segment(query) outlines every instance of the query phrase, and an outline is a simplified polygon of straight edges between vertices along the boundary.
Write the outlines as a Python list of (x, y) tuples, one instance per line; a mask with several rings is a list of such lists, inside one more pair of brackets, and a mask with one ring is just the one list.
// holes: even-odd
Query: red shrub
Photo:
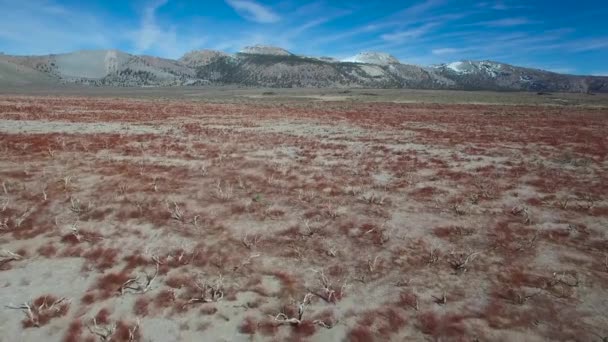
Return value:
[(110, 322), (110, 317), (111, 313), (107, 308), (103, 308), (96, 314), (95, 318), (97, 323), (103, 325), (109, 324)]
[(448, 337), (455, 338), (459, 336), (463, 336), (465, 332), (462, 322), (463, 317), (458, 315), (450, 314), (444, 314), (441, 316), (434, 312), (425, 312), (418, 315), (418, 325), (420, 330), (425, 334), (435, 337)]
[(120, 288), (125, 282), (131, 278), (131, 276), (124, 272), (119, 273), (109, 273), (104, 275), (99, 278), (96, 285), (98, 290), (102, 292), (103, 297), (107, 298), (119, 292)]
[(134, 342), (141, 341), (142, 336), (141, 335), (140, 327), (135, 324), (122, 321), (118, 321), (116, 325), (116, 329), (114, 333), (111, 338), (111, 341), (122, 342)]
[(298, 335), (303, 336), (305, 337), (314, 335), (317, 329), (317, 326), (310, 320), (305, 320), (298, 324), (293, 326), (293, 332)]
[(192, 285), (193, 281), (191, 276), (187, 275), (171, 275), (165, 279), (165, 283), (170, 287), (176, 289), (178, 289)]
[(89, 305), (95, 302), (96, 298), (95, 294), (90, 292), (88, 292), (82, 297), (81, 302), (86, 305)]
[(176, 300), (175, 293), (173, 290), (163, 290), (158, 293), (158, 294), (154, 300), (154, 303), (157, 308), (164, 308), (171, 307), (175, 301)]
[(37, 253), (48, 258), (52, 257), (56, 255), (57, 251), (56, 247), (51, 243), (47, 243), (49, 244), (44, 244), (37, 249)]
[(113, 267), (117, 263), (117, 259), (119, 252), (119, 250), (112, 248), (97, 247), (84, 253), (84, 257), (90, 263), (98, 269), (102, 271)]
[(374, 336), (370, 330), (367, 326), (359, 325), (357, 325), (357, 326), (353, 328), (348, 332), (347, 337), (347, 341), (352, 342), (372, 342), (376, 340)]
[(141, 316), (147, 316), (149, 313), (149, 306), (150, 300), (147, 296), (141, 296), (136, 299), (133, 310), (136, 315)]
[(82, 334), (84, 330), (84, 328), (82, 322), (78, 319), (71, 322), (64, 338), (64, 342), (78, 342), (82, 341)]
[(136, 252), (136, 253), (130, 255), (123, 258), (123, 260), (127, 263), (124, 268), (125, 271), (134, 269), (141, 266), (146, 266), (151, 264), (151, 260), (147, 258), (143, 257), (141, 253)]
[(54, 318), (65, 316), (69, 310), (70, 304), (67, 300), (58, 298), (51, 295), (46, 295), (37, 298), (32, 302), (30, 306), (32, 314), (23, 320), (22, 324), (24, 328), (36, 327), (40, 327), (45, 325)]
[(247, 334), (252, 335), (256, 333), (257, 329), (257, 323), (250, 317), (246, 317), (242, 324), (239, 327), (239, 332), (243, 334)]

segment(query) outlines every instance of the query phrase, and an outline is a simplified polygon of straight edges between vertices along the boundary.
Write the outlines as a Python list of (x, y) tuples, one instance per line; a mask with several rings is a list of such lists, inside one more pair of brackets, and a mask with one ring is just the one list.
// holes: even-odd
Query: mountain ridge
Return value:
[(249, 46), (234, 54), (213, 50), (194, 50), (177, 59), (171, 59), (145, 55), (136, 55), (114, 49), (100, 50), (80, 50), (68, 53), (31, 56), (0, 55), (0, 85), (16, 85), (23, 86), (39, 84), (68, 83), (95, 86), (129, 86), (133, 87), (150, 86), (223, 85), (230, 85), (292, 88), (297, 87), (339, 87), (438, 89), (558, 92), (608, 92), (608, 77), (596, 76), (566, 75), (540, 69), (526, 68), (489, 60), (479, 61), (465, 60), (428, 66), (421, 66), (403, 63), (393, 56), (382, 52), (365, 51), (342, 61), (329, 57), (315, 57), (298, 55), (278, 47), (256, 45)]

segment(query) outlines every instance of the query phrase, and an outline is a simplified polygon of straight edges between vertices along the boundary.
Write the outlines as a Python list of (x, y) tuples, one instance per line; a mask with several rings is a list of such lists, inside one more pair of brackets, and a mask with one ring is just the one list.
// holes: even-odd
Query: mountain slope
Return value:
[(0, 86), (20, 86), (43, 85), (49, 85), (57, 82), (55, 79), (46, 73), (34, 69), (11, 61), (0, 58)]
[(147, 56), (138, 56), (115, 50), (86, 50), (63, 54), (40, 56), (10, 56), (0, 55), (0, 84), (22, 85), (60, 83), (74, 83), (98, 86), (171, 86), (213, 84), (230, 84), (246, 86), (279, 87), (352, 87), (481, 90), (519, 91), (608, 92), (608, 77), (564, 75), (541, 70), (519, 67), (492, 61), (462, 61), (428, 67), (404, 64), (389, 54), (378, 52), (364, 52), (342, 62), (326, 57), (321, 58), (300, 56), (278, 47), (256, 45), (248, 47), (233, 55), (218, 51), (208, 50), (193, 51), (176, 60)]

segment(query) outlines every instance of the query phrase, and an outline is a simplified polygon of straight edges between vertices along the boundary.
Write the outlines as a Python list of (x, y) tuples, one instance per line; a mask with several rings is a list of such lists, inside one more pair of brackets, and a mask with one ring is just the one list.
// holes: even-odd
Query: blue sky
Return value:
[(175, 59), (193, 49), (216, 49), (234, 53), (246, 45), (259, 44), (278, 45), (298, 54), (347, 58), (361, 51), (381, 51), (391, 53), (405, 63), (427, 65), (464, 59), (487, 59), (569, 73), (608, 75), (608, 0), (552, 1), (495, 0), (481, 1), (457, 0), (363, 1), (232, 0), (88, 0), (0, 0), (2, 15), (0, 22), (0, 51), (9, 54), (42, 54), (67, 52), (80, 49), (99, 49), (114, 48), (137, 54), (148, 54)]

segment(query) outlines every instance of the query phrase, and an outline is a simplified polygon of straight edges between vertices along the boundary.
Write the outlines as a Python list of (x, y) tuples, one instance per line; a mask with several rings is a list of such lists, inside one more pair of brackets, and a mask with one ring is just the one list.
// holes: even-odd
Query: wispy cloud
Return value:
[(276, 13), (270, 9), (256, 2), (249, 0), (226, 0), (226, 3), (234, 9), (237, 13), (245, 18), (245, 19), (259, 23), (274, 23), (280, 21), (281, 17)]
[(39, 0), (23, 1), (0, 0), (0, 6), (4, 12), (0, 23), (0, 41), (2, 48), (20, 54), (41, 54), (67, 52), (74, 50), (89, 48), (101, 48), (109, 46), (114, 43), (114, 31), (122, 29), (119, 24), (109, 27), (100, 22), (96, 16), (81, 10), (73, 10), (57, 4), (52, 1)]
[(157, 42), (162, 38), (168, 34), (160, 28), (156, 21), (156, 11), (163, 6), (167, 4), (168, 0), (161, 0), (151, 4), (144, 9), (140, 28), (134, 36), (134, 41), (136, 49), (141, 52), (148, 50)]
[(605, 38), (589, 39), (581, 40), (569, 45), (573, 51), (580, 52), (592, 51), (597, 50), (608, 49), (608, 37), (603, 37)]
[(447, 1), (444, 0), (427, 0), (409, 7), (401, 11), (399, 15), (411, 16), (415, 16), (423, 14), (427, 12), (432, 9), (436, 8), (442, 5)]
[(385, 41), (397, 43), (403, 42), (409, 39), (417, 38), (429, 32), (436, 27), (439, 26), (439, 23), (428, 23), (421, 26), (400, 31), (391, 33), (382, 34), (381, 37)]
[(524, 17), (514, 17), (510, 18), (504, 18), (495, 20), (478, 22), (470, 25), (472, 26), (476, 26), (497, 27), (510, 27), (526, 25), (539, 23), (538, 21), (534, 21)]
[(447, 47), (449, 48), (440, 48), (432, 49), (432, 51), (431, 51), (433, 55), (441, 56), (458, 54), (466, 52), (472, 50), (469, 48), (451, 48)]
[(176, 58), (180, 57), (186, 52), (202, 45), (205, 41), (205, 37), (196, 36), (192, 36), (184, 32), (178, 32), (175, 26), (165, 27), (158, 22), (157, 16), (157, 12), (167, 4), (169, 0), (157, 0), (144, 8), (139, 28), (130, 34), (134, 47), (134, 52), (139, 54), (144, 53), (154, 53), (163, 57)]

